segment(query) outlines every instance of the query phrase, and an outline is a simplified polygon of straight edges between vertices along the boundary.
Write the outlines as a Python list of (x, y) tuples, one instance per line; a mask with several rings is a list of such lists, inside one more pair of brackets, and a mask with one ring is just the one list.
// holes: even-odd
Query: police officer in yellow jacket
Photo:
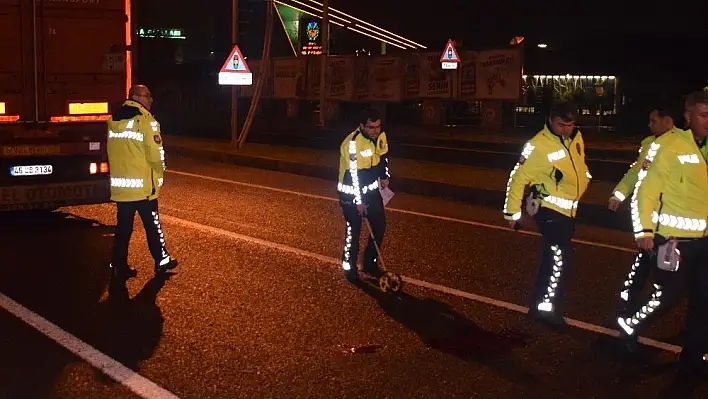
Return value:
[[(662, 106), (651, 111), (649, 118), (649, 128), (653, 134), (642, 140), (639, 156), (615, 188), (609, 201), (608, 208), (613, 211), (617, 210), (623, 201), (632, 193), (637, 182), (639, 173), (652, 143), (658, 138), (666, 134), (671, 134), (680, 130), (675, 125), (671, 109)], [(637, 295), (643, 288), (650, 274), (653, 257), (651, 251), (639, 251), (635, 258), (630, 271), (622, 286), (620, 294), (625, 309), (634, 307)]]
[(503, 213), (514, 229), (523, 214), (521, 209), (525, 186), (530, 185), (530, 191), (525, 201), (525, 208), (529, 215), (534, 216), (543, 238), (543, 252), (541, 264), (531, 297), (529, 315), (540, 321), (546, 321), (556, 325), (565, 325), (560, 307), (564, 293), (567, 272), (572, 265), (572, 250), (571, 239), (574, 233), (576, 215), (578, 203), (590, 182), (591, 176), (585, 161), (585, 150), (582, 135), (575, 126), (578, 111), (573, 105), (565, 102), (559, 102), (552, 106), (546, 126), (525, 144), (520, 159), (512, 171), (507, 186)]
[(158, 207), (158, 199), (164, 180), (165, 162), (160, 127), (150, 111), (153, 100), (150, 92), (146, 86), (138, 85), (130, 88), (129, 97), (114, 113), (108, 123), (108, 132), (107, 149), (110, 171), (111, 199), (117, 203), (117, 222), (111, 266), (114, 274), (117, 278), (128, 278), (136, 275), (136, 271), (128, 266), (128, 253), (129, 243), (133, 230), (134, 214), (138, 212), (145, 228), (149, 249), (154, 261), (156, 274), (164, 272), (177, 266), (177, 261), (171, 257), (166, 249), (164, 233), (159, 216)]
[[(381, 246), (386, 228), (386, 221), (383, 200), (379, 190), (388, 186), (390, 177), (388, 167), (388, 148), (386, 135), (382, 130), (382, 122), (378, 112), (369, 108), (363, 113), (358, 128), (347, 136), (341, 144), (338, 186), (339, 200), (346, 223), (344, 247), (342, 257), (342, 267), (346, 278), (352, 282), (358, 281), (357, 261), (359, 250), (359, 242), (362, 225), (362, 217), (366, 217), (370, 223), (373, 234), (379, 247)], [(375, 279), (383, 274), (378, 264), (376, 250), (370, 236), (364, 254), (363, 271)]]
[(708, 92), (699, 91), (690, 95), (687, 104), (686, 117), (692, 129), (662, 136), (651, 145), (639, 174), (636, 188), (630, 203), (634, 231), (638, 247), (643, 250), (656, 252), (656, 266), (652, 271), (655, 276), (655, 283), (648, 299), (639, 304), (636, 308), (617, 319), (625, 343), (629, 349), (633, 349), (640, 330), (676, 304), (687, 288), (689, 294), (684, 343), (681, 359), (682, 368), (689, 373), (705, 366), (703, 356), (708, 350), (708, 244), (707, 230), (708, 216), (708, 141)]

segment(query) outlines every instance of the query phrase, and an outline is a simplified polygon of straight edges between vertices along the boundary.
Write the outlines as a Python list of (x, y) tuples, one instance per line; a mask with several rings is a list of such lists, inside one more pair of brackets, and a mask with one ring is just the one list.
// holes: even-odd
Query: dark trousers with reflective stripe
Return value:
[(652, 265), (656, 263), (656, 259), (653, 252), (641, 250), (637, 254), (629, 272), (621, 288), (620, 295), (621, 299), (625, 303), (624, 308), (627, 309), (635, 310), (639, 300), (639, 296), (651, 274)]
[[(361, 216), (358, 214), (356, 205), (348, 201), (340, 201), (341, 208), (346, 222), (345, 233), (345, 242), (342, 257), (342, 263), (345, 273), (351, 276), (355, 276), (357, 272), (357, 264), (360, 247), (360, 236), (364, 222)], [(377, 245), (381, 248), (386, 228), (386, 219), (382, 196), (377, 189), (366, 194), (362, 195), (362, 200), (366, 205), (366, 214), (372, 229)], [(378, 265), (376, 248), (369, 236), (364, 254), (363, 270), (373, 275), (378, 275), (380, 270)], [(349, 270), (345, 269), (349, 266)]]
[(572, 249), (571, 239), (574, 233), (575, 227), (574, 219), (548, 208), (541, 207), (535, 216), (536, 223), (543, 238), (542, 260), (530, 300), (530, 313), (539, 313), (552, 312), (562, 315), (561, 308), (566, 286), (572, 266)]
[[(637, 336), (644, 328), (670, 310), (688, 293), (688, 306), (686, 317), (684, 343), (681, 359), (683, 364), (703, 364), (702, 357), (708, 350), (708, 238), (702, 238), (679, 242), (677, 247), (680, 252), (681, 258), (678, 270), (672, 272), (659, 269), (655, 261), (652, 265), (652, 272), (655, 277), (655, 283), (648, 299), (640, 302), (633, 311), (627, 314), (625, 320), (628, 326), (634, 330), (632, 335)], [(657, 244), (664, 240), (655, 240), (655, 250)]]
[(112, 261), (112, 265), (118, 269), (125, 268), (128, 264), (128, 254), (129, 244), (134, 228), (134, 216), (137, 211), (144, 225), (149, 250), (157, 266), (161, 261), (169, 256), (165, 247), (164, 234), (159, 217), (157, 200), (142, 200), (131, 202), (117, 202), (117, 223), (114, 241)]

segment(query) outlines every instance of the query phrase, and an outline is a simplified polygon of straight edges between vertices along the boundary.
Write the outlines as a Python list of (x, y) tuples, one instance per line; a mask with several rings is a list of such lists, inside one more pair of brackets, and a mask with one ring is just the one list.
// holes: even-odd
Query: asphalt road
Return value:
[[(330, 183), (301, 176), (172, 158), (160, 206), (168, 248), (181, 264), (169, 278), (155, 279), (139, 221), (131, 245), (131, 263), (140, 273), (127, 284), (127, 293), (106, 290), (114, 210), (112, 205), (66, 208), (52, 214), (0, 215), (0, 306), (0, 398), (141, 397), (134, 391), (153, 392), (142, 397), (225, 398), (281, 397), (530, 398), (654, 398), (672, 381), (676, 363), (675, 345), (680, 345), (683, 308), (675, 310), (645, 333), (653, 340), (632, 357), (618, 354), (610, 331), (620, 286), (632, 260), (631, 239), (623, 232), (579, 225), (576, 247), (577, 270), (568, 289), (567, 308), (572, 327), (558, 332), (527, 321), (523, 306), (539, 260), (540, 238), (531, 231), (514, 233), (504, 228), (498, 210), (400, 193), (392, 200), (384, 249), (387, 267), (409, 278), (402, 297), (385, 296), (374, 289), (347, 284), (337, 264), (345, 230)], [(36, 329), (7, 310), (15, 302), (15, 312), (32, 321), (32, 312), (57, 326)], [(111, 358), (101, 360), (90, 348)], [(708, 395), (705, 385), (695, 396)], [(77, 339), (91, 347), (80, 347)]]
[[(421, 161), (458, 164), (490, 169), (510, 170), (518, 160), (523, 144), (492, 143), (476, 142), (460, 140), (447, 140), (428, 138), (406, 137), (404, 141), (391, 139), (390, 153), (392, 157), (413, 159)], [(609, 181), (618, 181), (622, 178), (630, 164), (636, 160), (637, 151), (601, 149), (591, 149), (586, 149), (587, 163), (595, 179)], [(274, 145), (281, 145), (322, 150), (332, 150), (337, 151), (343, 139), (343, 135), (321, 136), (304, 136), (271, 134), (259, 132), (249, 136), (249, 142)], [(585, 138), (586, 142), (591, 139)]]

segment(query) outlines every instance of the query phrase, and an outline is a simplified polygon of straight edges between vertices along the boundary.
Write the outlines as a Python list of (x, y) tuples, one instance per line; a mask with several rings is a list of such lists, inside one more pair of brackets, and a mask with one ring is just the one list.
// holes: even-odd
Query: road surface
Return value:
[[(683, 308), (677, 309), (647, 331), (640, 352), (630, 357), (616, 352), (612, 322), (621, 284), (633, 258), (632, 239), (624, 232), (580, 225), (576, 237), (577, 270), (568, 289), (567, 306), (570, 328), (558, 332), (530, 322), (525, 315), (526, 296), (539, 262), (540, 239), (532, 229), (515, 233), (504, 227), (499, 210), (400, 193), (391, 201), (384, 250), (387, 267), (406, 276), (405, 296), (396, 297), (380, 294), (375, 288), (353, 286), (343, 279), (338, 262), (345, 229), (331, 183), (306, 177), (172, 157), (160, 206), (168, 247), (181, 264), (169, 278), (155, 279), (139, 221), (131, 245), (130, 262), (140, 273), (127, 284), (128, 293), (106, 291), (114, 215), (113, 205), (65, 208), (51, 214), (1, 215), (2, 265), (0, 269), (0, 397), (5, 398), (158, 398), (404, 397), (409, 398), (639, 398), (656, 397), (673, 379), (682, 330)], [(705, 386), (695, 396), (708, 394)]]

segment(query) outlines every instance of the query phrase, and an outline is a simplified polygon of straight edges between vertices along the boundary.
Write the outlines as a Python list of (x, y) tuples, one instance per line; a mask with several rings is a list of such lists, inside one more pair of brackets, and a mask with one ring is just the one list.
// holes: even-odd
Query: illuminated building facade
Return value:
[(517, 115), (517, 124), (523, 125), (525, 120), (535, 124), (537, 118), (545, 115), (552, 101), (559, 100), (571, 101), (578, 105), (581, 123), (600, 126), (610, 124), (617, 114), (618, 102), (618, 78), (610, 75), (567, 75), (523, 75), (522, 90), (521, 96), (516, 109)]

